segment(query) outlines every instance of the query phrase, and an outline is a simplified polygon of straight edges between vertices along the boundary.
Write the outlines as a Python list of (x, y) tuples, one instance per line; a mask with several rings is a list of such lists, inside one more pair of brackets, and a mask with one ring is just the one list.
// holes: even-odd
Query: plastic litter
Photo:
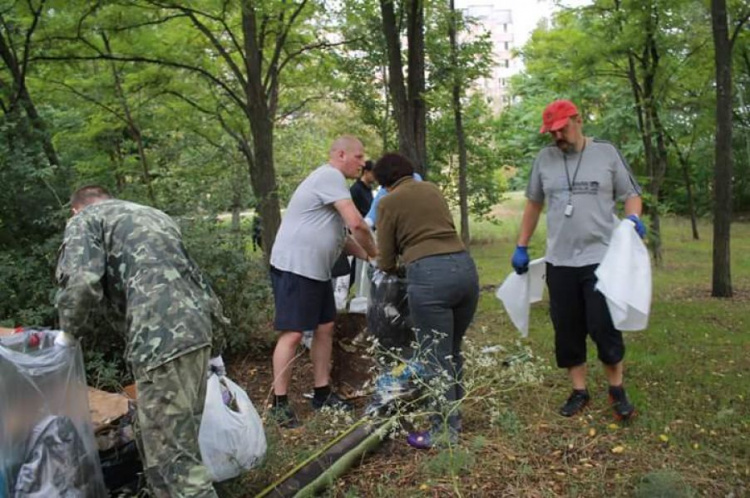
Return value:
[(356, 276), (355, 281), (355, 295), (352, 299), (349, 305), (349, 313), (359, 313), (363, 314), (367, 313), (369, 299), (371, 292), (371, 285), (372, 285), (370, 273), (371, 267), (369, 263), (356, 258), (355, 267)]
[(530, 305), (542, 300), (545, 281), (545, 261), (543, 257), (530, 262), (529, 269), (526, 273), (519, 275), (514, 271), (510, 273), (496, 292), (496, 297), (503, 302), (505, 308), (511, 320), (524, 338), (528, 337)]
[(208, 379), (206, 399), (199, 434), (199, 444), (204, 465), (206, 466), (213, 481), (218, 482), (235, 477), (257, 465), (266, 453), (267, 446), (266, 439), (261, 419), (246, 392), (227, 377), (211, 374)]
[(47, 497), (56, 496), (99, 497), (107, 496), (102, 475), (89, 409), (82, 354), (77, 340), (59, 331), (27, 330), (18, 334), (0, 338), (0, 457), (0, 496)]
[(647, 248), (634, 229), (635, 223), (627, 219), (621, 221), (615, 230), (604, 258), (595, 273), (598, 279), (596, 287), (605, 297), (615, 327), (622, 331), (633, 331), (647, 329), (652, 295), (652, 280), (650, 260)]
[(419, 391), (419, 379), (423, 377), (425, 372), (424, 366), (416, 360), (411, 360), (400, 364), (389, 371), (381, 374), (375, 379), (375, 388), (371, 402), (365, 409), (366, 415), (372, 416), (376, 415), (382, 416), (393, 412), (400, 402), (406, 401), (415, 398)]
[(406, 280), (390, 274), (386, 274), (378, 269), (373, 272), (371, 291), (367, 311), (367, 328), (370, 335), (377, 339), (381, 346), (388, 349), (397, 348), (405, 349), (410, 347), (414, 339), (413, 326), (409, 311)]

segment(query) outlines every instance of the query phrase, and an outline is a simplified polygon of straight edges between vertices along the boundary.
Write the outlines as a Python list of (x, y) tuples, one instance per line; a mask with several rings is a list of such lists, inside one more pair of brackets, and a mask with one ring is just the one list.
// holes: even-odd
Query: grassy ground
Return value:
[[(468, 337), (477, 345), (501, 345), (508, 349), (527, 347), (538, 357), (534, 379), (503, 389), (477, 390), (463, 408), (466, 426), (459, 445), (450, 449), (419, 452), (408, 448), (402, 438), (387, 442), (328, 491), (329, 496), (703, 496), (750, 496), (750, 340), (750, 223), (732, 226), (732, 267), (735, 299), (710, 299), (711, 263), (711, 227), (706, 221), (700, 225), (702, 240), (692, 241), (687, 221), (671, 218), (664, 220), (664, 266), (654, 270), (654, 298), (649, 330), (627, 334), (626, 386), (640, 416), (630, 424), (614, 423), (606, 399), (606, 382), (596, 359), (595, 348), (589, 350), (591, 405), (582, 415), (566, 420), (555, 413), (570, 389), (564, 373), (554, 368), (552, 330), (545, 302), (532, 306), (530, 337), (522, 343), (493, 292), (508, 272), (522, 200), (513, 196), (498, 209), (505, 220), (498, 224), (483, 222), (474, 224), (472, 253), (478, 265), (483, 290), (479, 310)], [(342, 422), (319, 416), (310, 418), (304, 429), (291, 432), (267, 427), (270, 444), (267, 464), (222, 490), (227, 496), (251, 496), (345, 426)], [(544, 243), (542, 225), (531, 246), (532, 256), (541, 256)], [(494, 382), (493, 370), (482, 370), (489, 383)]]

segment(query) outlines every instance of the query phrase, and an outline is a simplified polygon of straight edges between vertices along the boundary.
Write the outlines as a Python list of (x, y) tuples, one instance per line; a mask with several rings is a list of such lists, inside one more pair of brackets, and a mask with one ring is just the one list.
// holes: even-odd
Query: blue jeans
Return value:
[(461, 344), (466, 331), (472, 320), (476, 310), (479, 293), (478, 275), (472, 258), (465, 252), (429, 256), (415, 261), (407, 265), (407, 294), (416, 337), (428, 377), (440, 375), (446, 371), (450, 380), (445, 396), (449, 404), (441, 408), (442, 413), (432, 417), (433, 429), (441, 428), (446, 421), (453, 430), (460, 431), (460, 416), (455, 402), (463, 398), (464, 390), (461, 384), (463, 372), (463, 362)]

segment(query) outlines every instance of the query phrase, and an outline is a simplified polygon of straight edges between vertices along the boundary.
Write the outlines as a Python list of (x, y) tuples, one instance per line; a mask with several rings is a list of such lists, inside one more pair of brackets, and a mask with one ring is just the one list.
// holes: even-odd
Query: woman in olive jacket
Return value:
[(475, 265), (457, 233), (448, 205), (439, 189), (433, 183), (415, 181), (413, 164), (405, 157), (397, 153), (388, 153), (378, 160), (374, 168), (375, 179), (390, 192), (381, 199), (377, 212), (378, 267), (386, 273), (396, 273), (400, 265), (406, 268), (408, 299), (421, 359), (425, 364), (428, 377), (442, 377), (448, 379), (443, 401), (434, 400), (435, 412), (431, 417), (430, 430), (408, 434), (407, 442), (413, 447), (423, 449), (446, 442), (455, 442), (461, 429), (459, 405), (464, 393), (461, 383), (463, 365), (461, 343), (476, 310), (479, 292), (478, 277)]

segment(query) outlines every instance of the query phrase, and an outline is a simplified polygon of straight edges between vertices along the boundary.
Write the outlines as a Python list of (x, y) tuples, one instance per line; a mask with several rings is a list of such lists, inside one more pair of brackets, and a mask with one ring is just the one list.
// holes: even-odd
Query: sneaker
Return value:
[(635, 407), (629, 400), (623, 386), (616, 387), (610, 386), (609, 391), (609, 400), (612, 407), (615, 419), (619, 421), (623, 421), (631, 419), (635, 414)]
[(275, 421), (280, 427), (290, 429), (299, 427), (300, 425), (299, 421), (290, 405), (286, 404), (282, 405), (278, 405), (270, 407), (269, 415), (269, 419)]
[(590, 396), (587, 390), (578, 390), (574, 389), (563, 406), (559, 410), (560, 416), (569, 417), (575, 415), (581, 411), (586, 407), (590, 400)]
[(325, 400), (321, 400), (317, 398), (313, 397), (311, 401), (311, 404), (314, 410), (319, 410), (325, 407), (329, 407), (336, 410), (341, 410), (348, 411), (353, 410), (353, 406), (347, 402), (343, 400), (334, 392), (331, 392)]

